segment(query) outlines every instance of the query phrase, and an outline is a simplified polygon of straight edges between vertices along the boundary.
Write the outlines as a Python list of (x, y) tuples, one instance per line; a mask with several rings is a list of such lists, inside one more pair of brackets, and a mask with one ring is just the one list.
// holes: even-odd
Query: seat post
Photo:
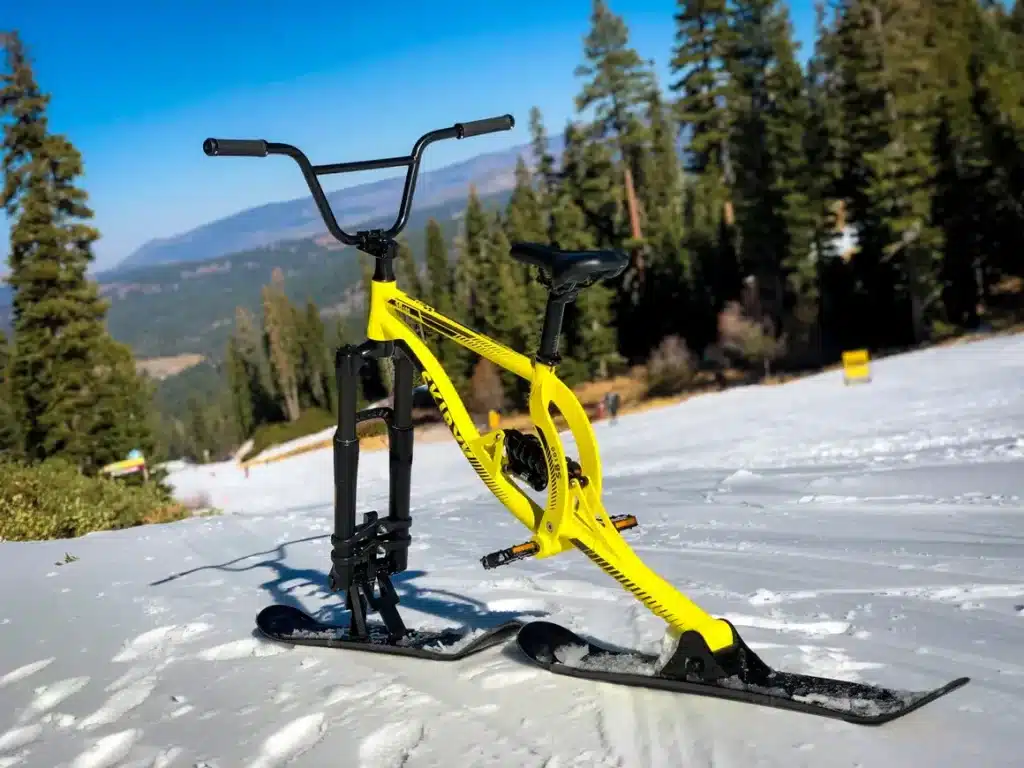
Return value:
[(537, 362), (549, 365), (555, 365), (561, 360), (558, 351), (558, 344), (563, 322), (565, 307), (570, 297), (551, 292), (548, 297), (539, 348), (536, 357)]

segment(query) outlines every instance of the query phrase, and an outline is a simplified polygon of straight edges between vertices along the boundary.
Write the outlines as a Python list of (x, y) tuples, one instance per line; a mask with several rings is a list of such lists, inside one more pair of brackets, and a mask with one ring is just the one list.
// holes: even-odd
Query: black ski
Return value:
[(523, 627), (517, 637), (518, 647), (535, 663), (553, 673), (602, 682), (714, 697), (835, 718), (862, 725), (880, 725), (907, 714), (966, 684), (970, 678), (961, 677), (931, 691), (904, 691), (845, 681), (777, 671), (765, 667), (765, 675), (757, 684), (741, 682), (736, 675), (710, 682), (702, 682), (664, 676), (655, 672), (656, 656), (638, 652), (614, 650), (584, 639), (563, 626), (545, 621), (534, 621)]
[(524, 624), (519, 621), (511, 621), (487, 628), (474, 635), (469, 631), (450, 629), (435, 631), (409, 630), (405, 636), (396, 642), (390, 639), (386, 628), (379, 624), (368, 624), (369, 638), (363, 640), (352, 638), (348, 627), (323, 623), (303, 611), (289, 605), (271, 605), (260, 611), (256, 618), (257, 627), (264, 636), (275, 641), (294, 645), (364, 651), (434, 660), (452, 661), (464, 658), (506, 641)]

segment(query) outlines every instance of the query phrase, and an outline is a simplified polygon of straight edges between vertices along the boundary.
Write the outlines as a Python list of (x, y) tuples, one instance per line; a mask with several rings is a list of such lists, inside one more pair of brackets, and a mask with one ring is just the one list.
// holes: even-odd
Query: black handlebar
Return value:
[(507, 114), (502, 116), (473, 121), (466, 123), (456, 123), (454, 127), (457, 132), (457, 138), (461, 139), (464, 138), (511, 129), (514, 125), (514, 119), (512, 115)]
[(407, 167), (407, 171), (398, 216), (391, 227), (380, 236), (386, 240), (395, 238), (406, 225), (416, 184), (421, 156), (426, 146), (436, 141), (452, 138), (461, 139), (510, 129), (515, 126), (514, 116), (507, 114), (502, 116), (456, 124), (449, 128), (435, 130), (421, 136), (414, 145), (411, 153), (406, 156), (312, 166), (305, 153), (291, 145), (252, 139), (223, 139), (207, 138), (203, 143), (203, 152), (209, 156), (239, 156), (260, 157), (276, 154), (289, 156), (298, 164), (328, 230), (339, 241), (348, 245), (361, 245), (360, 238), (343, 230), (338, 223), (318, 179), (322, 175), (401, 167)]
[(263, 140), (219, 139), (208, 138), (203, 142), (203, 151), (209, 156), (242, 156), (263, 157), (267, 155), (267, 142)]

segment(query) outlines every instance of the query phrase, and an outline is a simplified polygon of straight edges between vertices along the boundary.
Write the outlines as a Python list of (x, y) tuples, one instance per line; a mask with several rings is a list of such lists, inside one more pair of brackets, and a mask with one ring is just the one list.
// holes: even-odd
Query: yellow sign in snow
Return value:
[(870, 382), (871, 378), (869, 356), (868, 350), (864, 349), (850, 350), (842, 352), (842, 359), (844, 378), (844, 383), (849, 384), (853, 382)]
[(109, 464), (103, 467), (100, 472), (116, 477), (141, 471), (145, 471), (146, 465), (145, 457), (137, 456)]

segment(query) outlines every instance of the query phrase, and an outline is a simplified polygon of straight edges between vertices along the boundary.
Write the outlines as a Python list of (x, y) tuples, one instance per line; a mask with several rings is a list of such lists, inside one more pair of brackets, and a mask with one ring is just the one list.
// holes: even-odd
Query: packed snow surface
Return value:
[[(652, 566), (710, 611), (732, 620), (762, 658), (779, 668), (920, 690), (969, 674), (970, 685), (894, 723), (876, 729), (749, 705), (564, 679), (526, 665), (511, 643), (450, 664), (272, 644), (253, 635), (255, 613), (274, 601), (298, 605), (324, 618), (340, 619), (339, 599), (325, 590), (332, 522), (331, 453), (320, 451), (243, 472), (229, 465), (184, 468), (172, 478), (182, 496), (206, 490), (225, 515), (57, 542), (0, 544), (0, 768), (228, 766), (487, 766), (689, 768), (708, 766), (1020, 766), (1024, 692), (1024, 337), (1011, 337), (879, 360), (871, 384), (845, 387), (835, 371), (780, 387), (740, 388), (599, 425), (609, 512), (638, 514), (642, 526), (625, 534)], [(577, 552), (483, 572), (478, 556), (525, 540), (525, 532), (484, 489), (454, 444), (422, 444), (415, 453), (411, 569), (396, 579), (407, 623), (416, 627), (481, 626), (503, 619), (545, 617), (608, 643), (657, 653), (665, 625)], [(386, 510), (386, 453), (362, 454), (359, 506)]]

